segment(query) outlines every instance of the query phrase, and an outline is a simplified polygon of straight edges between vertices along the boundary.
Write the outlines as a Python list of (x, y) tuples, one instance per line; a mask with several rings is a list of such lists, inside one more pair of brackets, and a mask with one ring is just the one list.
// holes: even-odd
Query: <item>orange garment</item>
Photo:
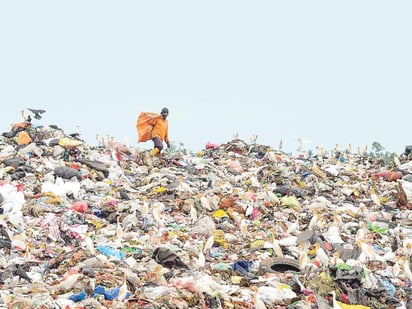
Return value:
[(162, 117), (160, 117), (156, 119), (156, 122), (152, 130), (152, 138), (157, 137), (159, 137), (161, 140), (167, 142), (165, 143), (169, 143), (168, 128), (168, 121)]

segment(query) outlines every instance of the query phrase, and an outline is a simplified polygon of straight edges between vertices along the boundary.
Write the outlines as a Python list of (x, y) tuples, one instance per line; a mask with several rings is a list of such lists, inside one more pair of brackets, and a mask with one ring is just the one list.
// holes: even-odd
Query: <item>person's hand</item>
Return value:
[(167, 148), (170, 148), (170, 142), (166, 142), (167, 146)]

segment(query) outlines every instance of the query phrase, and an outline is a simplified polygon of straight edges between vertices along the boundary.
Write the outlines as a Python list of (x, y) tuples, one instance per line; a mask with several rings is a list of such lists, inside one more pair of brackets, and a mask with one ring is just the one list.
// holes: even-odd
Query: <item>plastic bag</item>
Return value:
[[(104, 299), (107, 300), (113, 300), (118, 297), (120, 289), (120, 287), (118, 286), (113, 288), (105, 289), (102, 285), (98, 285), (95, 289), (93, 295), (93, 296), (98, 295), (104, 295)], [(128, 292), (127, 292), (125, 297), (126, 299), (130, 297), (132, 293)]]
[(96, 247), (98, 251), (107, 256), (112, 257), (119, 258), (117, 259), (122, 260), (125, 258), (126, 254), (123, 252), (111, 247), (98, 245), (100, 246), (98, 246)]
[(32, 138), (30, 136), (26, 131), (23, 131), (18, 134), (17, 141), (18, 145), (26, 145), (31, 143), (32, 142)]
[(138, 142), (145, 142), (151, 139), (152, 137), (152, 131), (154, 124), (155, 126), (156, 121), (161, 115), (156, 113), (150, 112), (141, 112), (138, 118), (136, 125), (136, 127), (138, 135)]

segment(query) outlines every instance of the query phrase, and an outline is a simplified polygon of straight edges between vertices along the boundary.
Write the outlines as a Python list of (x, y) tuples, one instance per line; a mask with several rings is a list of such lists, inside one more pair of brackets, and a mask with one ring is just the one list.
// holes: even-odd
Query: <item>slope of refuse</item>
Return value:
[(14, 125), (0, 137), (0, 284), (0, 308), (351, 308), (412, 308), (411, 284), (412, 224), (412, 161), (407, 153), (396, 156), (394, 161), (386, 165), (382, 161), (347, 151), (327, 151), (311, 156), (293, 156), (267, 146), (236, 139), (220, 145), (209, 143), (196, 153), (173, 150), (152, 158), (147, 151), (109, 139), (101, 139), (98, 146), (91, 146), (82, 141), (79, 134), (67, 134), (56, 126), (35, 126), (28, 121)]

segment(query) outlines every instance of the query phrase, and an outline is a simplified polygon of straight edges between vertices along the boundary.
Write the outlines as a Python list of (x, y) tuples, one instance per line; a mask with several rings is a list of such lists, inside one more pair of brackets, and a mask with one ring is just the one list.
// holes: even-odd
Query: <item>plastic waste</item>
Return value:
[(161, 115), (157, 113), (151, 112), (141, 112), (138, 117), (136, 124), (136, 128), (138, 135), (138, 142), (145, 142), (151, 139), (151, 133), (154, 125), (156, 121)]
[(229, 246), (228, 242), (225, 237), (225, 234), (223, 230), (215, 230), (214, 232), (213, 230), (214, 241), (215, 243), (223, 248), (227, 248)]
[(169, 295), (174, 292), (174, 289), (172, 288), (167, 287), (163, 286), (156, 286), (152, 287), (148, 286), (149, 287), (145, 287), (142, 289), (144, 294), (148, 299), (153, 300), (157, 299), (165, 295)]
[(301, 207), (299, 202), (295, 196), (285, 196), (280, 199), (281, 203), (282, 206), (286, 206), (298, 212), (301, 212)]
[(69, 232), (70, 230), (70, 235), (78, 239), (83, 239), (88, 230), (88, 226), (83, 224), (84, 225), (78, 224), (74, 224), (68, 227)]
[(85, 299), (87, 295), (84, 291), (77, 293), (70, 296), (69, 299), (73, 301), (74, 302), (78, 302)]
[(206, 149), (218, 150), (220, 147), (219, 145), (209, 142), (207, 142), (205, 146)]
[[(105, 289), (104, 286), (100, 285), (98, 285), (94, 290), (93, 296), (99, 295), (103, 295), (105, 300), (113, 300), (117, 298), (119, 294), (120, 288), (120, 286), (108, 289)], [(125, 298), (126, 299), (128, 299), (130, 297), (131, 293), (129, 292), (127, 292)]]
[(249, 271), (252, 268), (253, 262), (249, 261), (237, 261), (232, 265), (232, 269), (238, 274), (240, 275), (247, 280), (251, 280), (256, 279), (259, 277), (256, 275)]
[(266, 286), (262, 286), (258, 288), (258, 295), (264, 302), (269, 304), (273, 304), (281, 302), (284, 298), (282, 294), (281, 290), (275, 287)]
[(370, 222), (367, 223), (367, 228), (371, 230), (372, 232), (380, 234), (385, 235), (388, 233), (388, 227), (386, 226), (379, 226), (378, 224), (374, 224)]
[(114, 257), (120, 259), (118, 260), (122, 260), (125, 258), (126, 254), (123, 252), (111, 247), (99, 245), (95, 248), (103, 254), (110, 257)]
[(77, 201), (71, 206), (71, 210), (72, 209), (78, 212), (84, 213), (88, 211), (88, 205), (86, 201)]
[(82, 141), (69, 138), (68, 138), (64, 137), (66, 138), (61, 138), (58, 143), (59, 143), (59, 145), (65, 148), (70, 149), (81, 145), (82, 143)]
[(372, 177), (376, 179), (382, 178), (387, 181), (392, 182), (390, 181), (395, 181), (402, 178), (403, 177), (403, 173), (401, 172), (384, 171), (382, 171), (384, 172), (380, 172), (374, 173), (373, 172)]
[[(0, 138), (0, 211), (4, 211), (0, 219), (0, 246), (5, 264), (0, 279), (5, 283), (0, 292), (0, 306), (23, 306), (72, 309), (122, 307), (126, 282), (133, 287), (127, 306), (146, 307), (157, 303), (160, 307), (199, 308), (250, 308), (253, 300), (268, 307), (279, 306), (290, 308), (309, 307), (327, 308), (318, 303), (330, 291), (338, 290), (339, 307), (352, 309), (383, 306), (412, 308), (411, 275), (402, 255), (411, 256), (412, 160), (403, 156), (387, 168), (352, 152), (326, 152), (316, 157), (308, 153), (297, 158), (263, 145), (248, 145), (238, 139), (220, 146), (210, 143), (202, 151), (188, 153), (179, 149), (169, 149), (160, 157), (154, 158), (151, 167), (144, 160), (144, 150), (127, 147), (107, 136), (107, 140), (100, 138), (97, 148), (66, 140), (49, 132), (35, 132), (29, 127), (28, 132), (36, 143), (21, 147), (8, 137)], [(315, 246), (318, 242), (330, 259), (330, 264), (324, 265), (317, 260)], [(29, 293), (29, 280), (21, 280), (25, 274), (15, 266), (24, 262), (25, 271), (41, 297)], [(190, 184), (194, 194), (188, 194), (174, 186), (181, 176)], [(371, 250), (363, 252), (355, 240), (357, 236), (366, 240)], [(380, 203), (369, 204), (372, 185)], [(361, 221), (367, 224), (364, 235), (357, 234)], [(277, 242), (286, 256), (273, 253)], [(157, 203), (163, 203), (160, 212), (153, 212)], [(199, 212), (195, 219), (190, 212), (191, 206)], [(120, 273), (127, 277), (119, 284)], [(386, 304), (381, 304), (383, 293)]]
[(212, 213), (212, 215), (213, 217), (219, 219), (225, 218), (229, 218), (229, 216), (226, 211), (222, 210), (223, 209), (219, 209)]
[(95, 216), (100, 217), (101, 217), (101, 210), (97, 209), (92, 209), (91, 211)]
[(228, 263), (215, 263), (217, 264), (213, 264), (212, 269), (216, 271), (224, 271), (228, 270), (232, 268), (232, 264)]
[(17, 212), (21, 210), (25, 202), (25, 199), (24, 194), (22, 191), (18, 191), (16, 187), (10, 184), (3, 184), (5, 185), (0, 185), (0, 193), (3, 198), (2, 209), (3, 209), (3, 213), (13, 213)]

